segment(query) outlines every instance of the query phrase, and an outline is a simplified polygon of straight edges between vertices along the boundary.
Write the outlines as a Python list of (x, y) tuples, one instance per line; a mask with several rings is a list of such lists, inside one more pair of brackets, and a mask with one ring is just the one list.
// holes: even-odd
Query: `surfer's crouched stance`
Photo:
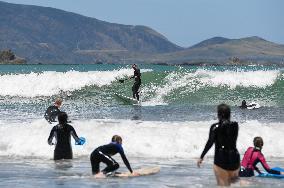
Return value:
[(134, 78), (135, 81), (132, 87), (133, 97), (134, 98), (138, 100), (139, 102), (139, 90), (141, 83), (141, 75), (140, 70), (135, 63), (134, 65), (133, 63), (132, 67), (134, 70), (134, 75), (131, 77), (129, 78)]
[(263, 145), (263, 139), (260, 137), (255, 137), (253, 141), (254, 145), (254, 147), (249, 147), (245, 153), (243, 159), (241, 163), (241, 168), (239, 174), (240, 177), (249, 177), (254, 176), (254, 170), (256, 170), (260, 175), (261, 173), (261, 172), (256, 166), (258, 162), (260, 162), (266, 171), (271, 174), (284, 175), (284, 172), (282, 172), (275, 170), (271, 169), (268, 164), (267, 164), (264, 156), (261, 152)]
[[(105, 175), (109, 175), (113, 172), (119, 168), (119, 164), (110, 156), (112, 156), (118, 153), (120, 154), (124, 163), (130, 172), (134, 175), (136, 175), (133, 171), (124, 153), (124, 151), (122, 147), (122, 139), (119, 135), (114, 135), (112, 138), (111, 143), (99, 147), (94, 150), (91, 154), (90, 159), (92, 167), (92, 173), (95, 175), (99, 176), (103, 174)], [(100, 172), (100, 162), (106, 163), (107, 167)]]
[(56, 139), (54, 154), (54, 160), (67, 159), (72, 159), (73, 157), (72, 149), (71, 144), (71, 134), (76, 141), (76, 142), (80, 142), (80, 140), (76, 133), (75, 129), (71, 126), (72, 125), (67, 124), (68, 115), (64, 112), (60, 112), (58, 116), (58, 118), (59, 124), (53, 127), (50, 133), (48, 140), (48, 144), (51, 145), (55, 145), (52, 142), (54, 136)]

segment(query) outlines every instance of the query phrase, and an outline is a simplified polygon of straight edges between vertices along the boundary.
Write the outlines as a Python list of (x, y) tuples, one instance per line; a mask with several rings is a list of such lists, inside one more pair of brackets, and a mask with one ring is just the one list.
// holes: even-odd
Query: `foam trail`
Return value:
[[(72, 91), (79, 90), (84, 87), (89, 86), (95, 85), (99, 87), (109, 85), (114, 81), (125, 76), (129, 76), (133, 74), (133, 70), (129, 69), (119, 69), (121, 70), (105, 71), (94, 71), (84, 72), (74, 71), (62, 72), (48, 71), (40, 73), (20, 74), (14, 74), (4, 75), (0, 76), (0, 95), (5, 96), (12, 96), (33, 97), (40, 96), (51, 96), (59, 93), (62, 91)], [(146, 72), (152, 70), (144, 69), (146, 70), (141, 70), (141, 72)]]
[[(123, 145), (127, 155), (135, 157), (168, 158), (195, 158), (200, 156), (208, 137), (209, 128), (213, 121), (195, 122), (164, 122), (142, 121), (120, 120), (85, 120), (87, 121), (72, 122), (79, 136), (83, 136), (88, 140), (84, 146), (73, 146), (74, 157), (87, 156), (98, 146), (110, 142), (112, 135), (117, 134), (121, 135), (123, 139)], [(48, 158), (52, 158), (54, 147), (47, 144), (47, 139), (52, 126), (48, 124), (45, 120), (37, 120), (31, 123), (4, 125), (0, 125), (0, 155), (5, 156), (28, 156)], [(245, 152), (246, 148), (252, 145), (252, 140), (254, 136), (263, 136), (265, 144), (263, 150), (266, 157), (284, 157), (284, 151), (282, 148), (284, 129), (283, 123), (274, 123), (264, 124), (257, 121), (251, 121), (240, 125), (240, 129), (238, 141), (238, 147), (241, 154)], [(214, 147), (213, 146), (207, 156), (213, 156)]]

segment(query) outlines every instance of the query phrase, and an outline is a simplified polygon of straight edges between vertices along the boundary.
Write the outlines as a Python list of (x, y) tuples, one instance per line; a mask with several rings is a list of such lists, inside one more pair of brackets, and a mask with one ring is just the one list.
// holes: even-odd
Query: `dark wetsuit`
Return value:
[(111, 143), (99, 147), (94, 150), (91, 154), (90, 159), (92, 167), (92, 173), (95, 174), (99, 173), (100, 169), (100, 162), (106, 163), (107, 167), (101, 171), (105, 174), (112, 172), (119, 168), (119, 164), (110, 156), (112, 156), (118, 153), (120, 154), (123, 161), (126, 166), (131, 173), (133, 172), (129, 163), (124, 153), (124, 151), (120, 143), (112, 142)]
[(215, 143), (215, 147), (214, 164), (226, 170), (235, 170), (239, 168), (240, 164), (240, 156), (238, 151), (236, 147), (236, 143), (238, 135), (238, 123), (236, 122), (232, 122), (228, 121), (224, 123), (216, 123), (212, 125), (210, 129), (209, 138), (203, 151), (200, 158), (202, 159), (212, 146), (214, 142)]
[(266, 162), (265, 158), (261, 152), (261, 151), (255, 148), (251, 147), (249, 147), (245, 153), (243, 159), (241, 163), (241, 168), (239, 174), (240, 177), (249, 177), (254, 176), (254, 170), (255, 170), (259, 173), (261, 173), (259, 169), (256, 167), (257, 163), (259, 163), (260, 162), (264, 168), (268, 173), (280, 175), (280, 172), (275, 170), (270, 169), (270, 168)]
[(135, 99), (139, 100), (139, 91), (138, 91), (140, 87), (141, 83), (141, 76), (140, 69), (135, 69), (134, 71), (134, 75), (131, 77), (135, 79), (135, 81), (132, 87), (133, 97), (133, 98), (137, 98)]
[(44, 117), (49, 123), (56, 122), (56, 119), (58, 115), (60, 112), (59, 108), (58, 107), (53, 105), (54, 106), (49, 106), (46, 111), (44, 115)]
[(55, 126), (54, 126), (51, 131), (48, 139), (48, 143), (51, 145), (53, 145), (52, 141), (54, 136), (56, 139), (56, 144), (54, 152), (54, 160), (67, 159), (72, 159), (73, 157), (72, 149), (71, 144), (71, 134), (78, 143), (80, 141), (79, 137), (77, 135), (75, 130), (71, 125), (67, 124), (65, 124), (65, 127), (59, 124)]

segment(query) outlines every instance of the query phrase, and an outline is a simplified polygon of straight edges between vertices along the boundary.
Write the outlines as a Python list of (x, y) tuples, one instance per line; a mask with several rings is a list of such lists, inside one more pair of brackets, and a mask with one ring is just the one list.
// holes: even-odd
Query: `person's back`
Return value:
[(73, 157), (71, 142), (71, 136), (78, 142), (80, 141), (79, 137), (77, 135), (75, 130), (71, 125), (67, 124), (67, 114), (63, 112), (61, 112), (58, 117), (59, 123), (59, 124), (53, 127), (48, 138), (48, 143), (51, 145), (53, 145), (52, 141), (55, 136), (56, 140), (54, 154), (54, 160), (67, 159), (72, 159)]
[(218, 166), (222, 167), (229, 170), (234, 170), (239, 167), (239, 163), (235, 162), (236, 163), (232, 163), (232, 161), (239, 161), (239, 156), (238, 151), (236, 147), (236, 145), (238, 134), (238, 124), (239, 123), (235, 122), (225, 121), (227, 122), (222, 122), (214, 125), (216, 126), (213, 127), (216, 127), (214, 131), (216, 132), (215, 149), (215, 156), (214, 160), (215, 164), (219, 164)]
[(98, 150), (108, 155), (112, 156), (118, 153), (120, 153), (124, 152), (123, 149), (121, 145), (115, 142), (113, 142), (109, 143), (109, 144), (98, 147), (97, 150)]
[(215, 142), (215, 148), (214, 163), (213, 167), (217, 182), (218, 185), (223, 186), (228, 186), (237, 179), (240, 163), (240, 156), (238, 151), (236, 145), (238, 134), (238, 122), (230, 122), (230, 116), (231, 112), (229, 106), (225, 104), (219, 104), (217, 110), (218, 108), (218, 116), (219, 122), (212, 125), (209, 132), (209, 137), (200, 158), (197, 162), (197, 166), (200, 167), (204, 157)]

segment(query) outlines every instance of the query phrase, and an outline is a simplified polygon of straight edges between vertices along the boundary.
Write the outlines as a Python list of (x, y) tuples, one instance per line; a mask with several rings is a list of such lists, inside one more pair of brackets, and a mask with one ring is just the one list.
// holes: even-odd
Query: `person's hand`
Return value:
[(280, 172), (281, 175), (284, 175), (284, 172)]
[(197, 165), (200, 169), (201, 164), (203, 161), (204, 160), (200, 158), (199, 160), (198, 158)]

